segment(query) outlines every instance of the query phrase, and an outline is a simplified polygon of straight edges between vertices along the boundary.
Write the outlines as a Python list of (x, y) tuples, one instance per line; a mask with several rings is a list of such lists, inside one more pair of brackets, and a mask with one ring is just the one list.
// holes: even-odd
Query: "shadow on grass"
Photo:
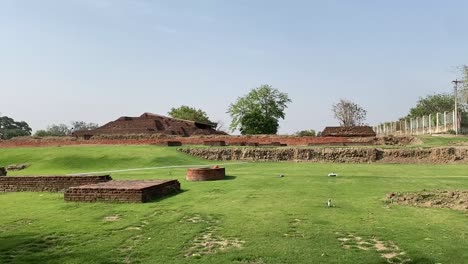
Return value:
[(416, 258), (409, 262), (407, 263), (412, 264), (431, 264), (435, 263), (435, 261), (427, 258), (421, 257), (423, 258)]
[(155, 203), (163, 200), (166, 199), (170, 198), (177, 195), (180, 195), (188, 191), (188, 190), (181, 189), (181, 190), (171, 193), (170, 194), (159, 197), (146, 201), (145, 203)]
[(31, 234), (20, 234), (18, 235), (12, 235), (0, 237), (0, 263), (44, 263), (56, 260), (62, 256), (64, 252), (53, 251), (61, 241), (63, 237), (56, 235), (50, 235), (42, 236)]
[(224, 179), (221, 179), (224, 181), (229, 180), (233, 180), (237, 178), (237, 176), (228, 175), (230, 176), (226, 175)]

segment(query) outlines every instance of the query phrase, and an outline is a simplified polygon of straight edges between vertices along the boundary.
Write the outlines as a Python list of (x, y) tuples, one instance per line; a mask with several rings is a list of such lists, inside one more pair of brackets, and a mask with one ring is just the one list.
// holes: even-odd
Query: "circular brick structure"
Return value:
[(225, 168), (220, 168), (217, 166), (213, 166), (215, 167), (207, 168), (192, 168), (187, 170), (186, 179), (189, 181), (202, 181), (217, 180), (221, 180), (225, 178)]

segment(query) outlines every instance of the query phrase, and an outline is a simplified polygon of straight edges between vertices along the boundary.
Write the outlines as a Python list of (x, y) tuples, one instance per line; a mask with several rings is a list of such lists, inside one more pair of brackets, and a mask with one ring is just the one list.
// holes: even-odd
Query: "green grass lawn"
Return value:
[(422, 141), (422, 146), (425, 147), (429, 147), (450, 146), (456, 146), (462, 144), (468, 144), (468, 136), (466, 135), (460, 135), (456, 136), (454, 135), (450, 136), (446, 135), (435, 135), (431, 136), (425, 135), (427, 136), (419, 136), (419, 137)]
[[(226, 165), (229, 178), (223, 181), (203, 182), (186, 182), (185, 169), (179, 168), (113, 173), (113, 179), (179, 179), (184, 191), (176, 195), (147, 204), (69, 203), (63, 201), (63, 193), (12, 193), (0, 194), (0, 263), (281, 263), (387, 263), (377, 250), (345, 249), (338, 239), (350, 233), (367, 241), (372, 238), (397, 245), (415, 263), (468, 263), (468, 213), (446, 209), (430, 209), (388, 205), (383, 202), (386, 193), (393, 191), (415, 191), (425, 189), (468, 189), (468, 165), (337, 164), (297, 163), (251, 163)], [(147, 146), (82, 146), (74, 147), (0, 149), (0, 165), (28, 162), (32, 167), (11, 175), (52, 174), (177, 165), (213, 164), (213, 161), (204, 161), (178, 153), (174, 148)], [(202, 244), (212, 241), (216, 252), (208, 255)], [(337, 206), (329, 209), (324, 205), (329, 198)], [(333, 178), (325, 176), (330, 172), (337, 172), (340, 176)]]

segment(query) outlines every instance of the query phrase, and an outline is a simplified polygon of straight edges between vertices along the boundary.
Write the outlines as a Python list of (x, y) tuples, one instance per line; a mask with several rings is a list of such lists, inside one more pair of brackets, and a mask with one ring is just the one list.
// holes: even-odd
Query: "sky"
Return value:
[(280, 1), (272, 0), (153, 0), (0, 0), (0, 113), (29, 123), (33, 130), (44, 129), (49, 125), (80, 120), (102, 124), (124, 116), (138, 116), (145, 112), (165, 114), (173, 107), (185, 105), (203, 109), (213, 121), (220, 121), (228, 127), (231, 119), (226, 112), (230, 103), (262, 84), (269, 84), (290, 96), (292, 102), (286, 110), (286, 118), (280, 122), (280, 133), (285, 134), (306, 129), (322, 130), (325, 126), (338, 125), (331, 110), (333, 104), (342, 98), (354, 101), (368, 111), (366, 123), (373, 125), (405, 116), (420, 96), (453, 91), (452, 81), (457, 77), (456, 67), (468, 63), (468, 1), (404, 0), (383, 1), (365, 0)]

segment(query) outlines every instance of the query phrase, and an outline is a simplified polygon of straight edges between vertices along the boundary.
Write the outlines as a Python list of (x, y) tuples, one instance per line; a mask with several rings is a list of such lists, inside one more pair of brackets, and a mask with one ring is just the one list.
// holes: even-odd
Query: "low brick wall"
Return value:
[(80, 186), (82, 185), (93, 184), (111, 181), (113, 179), (108, 175), (101, 176), (89, 175), (84, 175), (82, 176), (20, 176), (14, 177), (8, 176), (4, 177), (0, 177), (0, 192), (62, 192), (71, 187)]
[(278, 144), (285, 144), (288, 146), (326, 145), (342, 145), (351, 144), (372, 145), (374, 140), (372, 137), (368, 138), (331, 137), (306, 137), (288, 136), (266, 135), (244, 136), (229, 136), (217, 135), (215, 136), (203, 136), (181, 137), (152, 138), (132, 139), (92, 139), (88, 140), (76, 139), (71, 139), (59, 141), (57, 140), (50, 140), (46, 138), (42, 139), (33, 138), (29, 139), (0, 141), (0, 148), (13, 147), (30, 147), (53, 146), (82, 145), (146, 145), (155, 144), (168, 145), (168, 142), (172, 142), (177, 141), (184, 145), (202, 145), (207, 141), (223, 141), (228, 145), (243, 145), (252, 146)]
[(180, 191), (180, 183), (176, 180), (127, 180), (125, 181), (112, 181), (103, 183), (74, 187), (70, 188), (65, 192), (64, 197), (65, 201), (76, 202), (116, 202), (139, 203), (149, 202), (157, 198), (165, 196)]

